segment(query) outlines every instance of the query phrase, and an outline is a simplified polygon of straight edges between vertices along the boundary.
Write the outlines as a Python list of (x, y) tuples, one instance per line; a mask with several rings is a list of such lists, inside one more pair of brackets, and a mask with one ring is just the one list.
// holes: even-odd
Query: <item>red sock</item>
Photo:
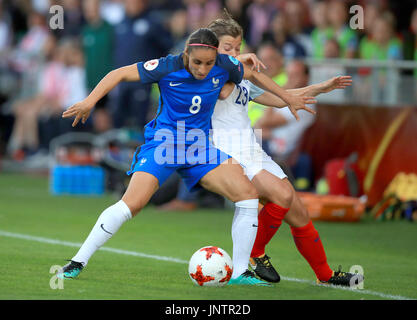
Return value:
[(286, 213), (288, 212), (289, 208), (283, 208), (273, 203), (270, 202), (265, 205), (261, 211), (258, 216), (258, 229), (254, 245), (251, 253), (251, 257), (259, 257), (265, 253), (265, 247), (271, 239), (275, 234), (281, 225)]
[(307, 225), (297, 228), (291, 227), (292, 234), (296, 245), (299, 251), (302, 255), (308, 262), (315, 273), (317, 278), (322, 281), (328, 281), (332, 275), (332, 271), (327, 263), (326, 255), (321, 241), (319, 235), (313, 224), (311, 220)]

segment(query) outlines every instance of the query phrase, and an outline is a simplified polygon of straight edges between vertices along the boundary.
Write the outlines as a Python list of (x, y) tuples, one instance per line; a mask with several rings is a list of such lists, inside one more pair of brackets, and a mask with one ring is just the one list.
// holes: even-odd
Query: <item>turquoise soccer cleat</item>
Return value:
[(273, 285), (269, 283), (256, 278), (255, 274), (249, 270), (246, 270), (246, 271), (239, 276), (239, 277), (232, 279), (229, 280), (228, 284), (231, 285), (247, 285), (266, 286), (271, 286)]
[(62, 269), (57, 275), (58, 278), (63, 279), (73, 279), (77, 277), (80, 273), (84, 267), (82, 263), (70, 260), (70, 262), (62, 268)]

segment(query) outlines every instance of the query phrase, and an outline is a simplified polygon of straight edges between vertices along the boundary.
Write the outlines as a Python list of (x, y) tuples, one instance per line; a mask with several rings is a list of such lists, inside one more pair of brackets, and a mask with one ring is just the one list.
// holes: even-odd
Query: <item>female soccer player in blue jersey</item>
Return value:
[(116, 69), (106, 75), (86, 99), (68, 108), (63, 114), (64, 118), (75, 117), (73, 126), (86, 121), (97, 102), (121, 81), (141, 81), (145, 83), (157, 82), (160, 90), (160, 102), (156, 118), (145, 126), (145, 142), (136, 152), (133, 159), (131, 169), (128, 173), (132, 175), (128, 188), (120, 201), (103, 211), (87, 238), (79, 250), (58, 276), (65, 278), (75, 278), (87, 264), (91, 256), (119, 229), (122, 224), (137, 214), (148, 202), (160, 185), (176, 170), (182, 177), (190, 190), (202, 186), (235, 202), (236, 207), (232, 227), (233, 253), (233, 272), (230, 284), (244, 284), (267, 285), (269, 284), (256, 278), (253, 273), (247, 270), (250, 254), (257, 233), (258, 195), (255, 188), (244, 174), (241, 166), (232, 161), (228, 155), (213, 147), (209, 137), (210, 121), (220, 90), (227, 81), (238, 84), (244, 77), (279, 96), (296, 110), (305, 107), (303, 98), (291, 95), (274, 83), (270, 78), (243, 65), (233, 57), (217, 53), (218, 41), (216, 35), (208, 29), (202, 28), (190, 35), (184, 53), (174, 56), (169, 56)]
[[(242, 98), (244, 92), (249, 97), (253, 97), (256, 102), (269, 106), (283, 107), (287, 104), (278, 97), (255, 87), (248, 81), (244, 80), (238, 86), (230, 82), (224, 86), (221, 93), (221, 99), (217, 103), (212, 118), (213, 137), (215, 146), (230, 155), (244, 166), (246, 173), (257, 190), (260, 201), (264, 206), (258, 217), (258, 232), (251, 255), (251, 264), (257, 275), (263, 279), (272, 282), (277, 282), (281, 279), (265, 253), (265, 248), (283, 222), (287, 222), (290, 226), (296, 247), (310, 265), (320, 283), (328, 283), (336, 285), (350, 286), (364, 279), (358, 275), (346, 272), (334, 271), (328, 265), (325, 252), (318, 233), (314, 227), (305, 207), (300, 200), (291, 184), (282, 170), (262, 149), (255, 141), (248, 113), (248, 98)], [(237, 57), (240, 53), (243, 31), (237, 22), (226, 12), (226, 18), (213, 21), (208, 27), (217, 35), (219, 42), (219, 53), (227, 54)], [(336, 89), (342, 89), (350, 85), (352, 81), (349, 76), (340, 76), (308, 87), (291, 90), (292, 93), (313, 96)], [(230, 136), (235, 132), (241, 133), (250, 131), (239, 145), (235, 146), (221, 140), (222, 136)], [(293, 116), (297, 117), (297, 109), (292, 109)], [(254, 154), (260, 155), (258, 157), (248, 156)], [(314, 112), (308, 108), (303, 108), (307, 111)], [(311, 101), (309, 96), (305, 101)]]

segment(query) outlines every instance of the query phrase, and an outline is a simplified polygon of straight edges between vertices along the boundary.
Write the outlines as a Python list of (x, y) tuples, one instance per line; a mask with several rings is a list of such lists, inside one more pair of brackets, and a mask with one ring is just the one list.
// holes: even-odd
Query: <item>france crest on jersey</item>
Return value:
[(143, 62), (137, 64), (141, 83), (158, 83), (160, 91), (159, 105), (156, 117), (145, 126), (145, 144), (140, 147), (135, 154), (129, 174), (138, 171), (148, 172), (157, 177), (160, 186), (173, 171), (177, 171), (183, 178), (188, 187), (192, 189), (205, 174), (216, 167), (230, 156), (215, 148), (209, 138), (209, 134), (211, 126), (211, 118), (221, 89), (228, 80), (237, 84), (242, 81), (244, 70), (242, 64), (234, 58), (228, 55), (218, 54), (215, 63), (206, 78), (199, 80), (195, 79), (186, 69), (183, 62), (183, 53)]

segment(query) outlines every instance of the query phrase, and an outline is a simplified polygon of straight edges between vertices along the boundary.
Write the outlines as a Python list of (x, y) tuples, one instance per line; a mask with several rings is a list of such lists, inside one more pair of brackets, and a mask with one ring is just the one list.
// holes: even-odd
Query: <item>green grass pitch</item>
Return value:
[[(364, 269), (365, 280), (363, 289), (351, 290), (314, 285), (314, 273), (295, 247), (288, 225), (284, 224), (268, 246), (267, 251), (284, 280), (272, 287), (237, 287), (207, 288), (195, 286), (188, 277), (188, 260), (198, 248), (208, 245), (220, 246), (231, 255), (232, 245), (230, 230), (233, 214), (232, 210), (200, 210), (193, 212), (159, 212), (149, 205), (135, 218), (125, 224), (105, 246), (109, 250), (98, 250), (78, 279), (64, 281), (64, 289), (52, 289), (50, 268), (54, 265), (63, 265), (77, 252), (77, 245), (84, 241), (100, 213), (107, 207), (118, 200), (110, 195), (94, 197), (51, 196), (48, 191), (48, 179), (44, 177), (1, 173), (0, 178), (0, 299), (46, 299), (50, 300), (65, 299), (204, 300), (208, 299), (221, 300), (341, 299), (353, 300), (364, 299), (417, 299), (417, 225), (406, 221), (378, 222), (366, 217), (359, 224), (314, 222), (325, 247), (329, 264), (333, 269), (341, 265), (347, 272), (352, 265), (359, 265)], [(175, 258), (171, 261), (158, 260), (159, 256)]]

